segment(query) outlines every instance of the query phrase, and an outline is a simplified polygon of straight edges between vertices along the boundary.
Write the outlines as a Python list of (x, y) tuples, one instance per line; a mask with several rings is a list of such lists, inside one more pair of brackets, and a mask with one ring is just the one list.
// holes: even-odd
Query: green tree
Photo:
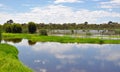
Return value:
[(29, 22), (28, 25), (28, 29), (29, 33), (35, 33), (37, 29), (36, 24), (33, 22)]
[(6, 24), (8, 23), (4, 24), (4, 28), (5, 32), (10, 33), (12, 32), (12, 25), (10, 24)]
[(12, 33), (22, 33), (22, 28), (20, 24), (13, 24), (12, 27)]

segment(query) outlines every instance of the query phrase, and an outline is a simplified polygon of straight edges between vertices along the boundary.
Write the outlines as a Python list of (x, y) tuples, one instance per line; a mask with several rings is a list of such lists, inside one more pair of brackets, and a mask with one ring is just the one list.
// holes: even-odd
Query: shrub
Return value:
[(36, 24), (33, 22), (29, 22), (28, 25), (28, 29), (29, 33), (35, 33), (37, 29)]
[(47, 30), (40, 30), (39, 34), (40, 32), (40, 36), (41, 35), (47, 36), (48, 34), (47, 35)]
[(12, 27), (12, 33), (22, 33), (22, 28), (20, 24), (13, 24)]

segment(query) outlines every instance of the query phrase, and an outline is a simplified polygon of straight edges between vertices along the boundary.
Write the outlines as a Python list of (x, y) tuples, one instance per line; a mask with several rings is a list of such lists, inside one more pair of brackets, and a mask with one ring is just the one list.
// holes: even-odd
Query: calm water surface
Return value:
[(25, 39), (24, 39), (20, 41), (22, 42), (16, 43), (10, 42), (6, 42), (10, 44), (11, 44), (17, 47), (19, 51), (19, 58), (23, 63), (31, 68), (37, 72), (120, 72), (120, 44), (105, 44), (101, 45), (97, 44), (85, 44), (69, 43), (65, 43), (49, 42), (35, 42), (29, 41)]

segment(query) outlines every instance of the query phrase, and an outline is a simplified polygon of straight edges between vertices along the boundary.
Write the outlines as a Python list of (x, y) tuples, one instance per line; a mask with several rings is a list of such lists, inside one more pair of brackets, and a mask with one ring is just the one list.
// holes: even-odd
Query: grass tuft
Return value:
[(0, 44), (0, 72), (32, 72), (32, 70), (26, 66), (22, 64), (19, 60), (17, 54), (18, 56), (18, 50), (13, 46), (6, 44)]

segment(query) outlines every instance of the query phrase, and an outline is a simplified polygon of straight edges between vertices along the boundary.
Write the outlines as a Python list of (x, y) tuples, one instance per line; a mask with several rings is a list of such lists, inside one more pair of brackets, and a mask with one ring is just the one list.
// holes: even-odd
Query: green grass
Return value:
[(32, 72), (32, 70), (26, 66), (21, 63), (18, 58), (18, 50), (13, 46), (6, 44), (0, 44), (0, 72)]
[(35, 41), (39, 42), (37, 41), (44, 42), (54, 42), (69, 43), (76, 43), (74, 42), (81, 43), (90, 43), (105, 44), (120, 44), (120, 40), (110, 40), (106, 39), (94, 38), (88, 38), (90, 37), (86, 38), (75, 37), (65, 36), (40, 36), (36, 34), (17, 34), (7, 33), (3, 33), (3, 39), (7, 39), (22, 38), (27, 39), (35, 42)]

